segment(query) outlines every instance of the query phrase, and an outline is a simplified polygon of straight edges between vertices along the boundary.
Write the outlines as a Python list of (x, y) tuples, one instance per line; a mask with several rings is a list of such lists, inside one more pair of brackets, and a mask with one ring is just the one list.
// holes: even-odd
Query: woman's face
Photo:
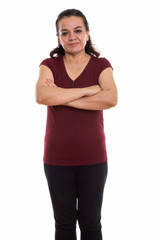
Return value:
[(85, 51), (85, 47), (86, 43), (89, 39), (89, 31), (87, 32), (84, 25), (83, 20), (81, 17), (77, 17), (74, 16), (70, 17), (65, 17), (59, 21), (58, 26), (58, 38), (59, 42), (62, 46), (64, 49), (66, 53), (74, 54), (78, 53), (82, 51)]

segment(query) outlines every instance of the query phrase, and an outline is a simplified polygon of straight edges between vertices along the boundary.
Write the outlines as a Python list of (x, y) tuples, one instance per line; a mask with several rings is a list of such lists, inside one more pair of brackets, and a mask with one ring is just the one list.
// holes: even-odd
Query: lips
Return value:
[(75, 46), (79, 44), (77, 43), (73, 43), (69, 44), (71, 46)]

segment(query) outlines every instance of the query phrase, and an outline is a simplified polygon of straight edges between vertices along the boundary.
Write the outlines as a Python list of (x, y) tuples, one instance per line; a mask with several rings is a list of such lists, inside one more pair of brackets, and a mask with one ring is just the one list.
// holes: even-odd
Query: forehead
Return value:
[(58, 24), (58, 28), (59, 30), (63, 29), (67, 29), (69, 30), (73, 29), (78, 26), (80, 26), (85, 27), (83, 21), (84, 20), (80, 17), (73, 16), (71, 17), (65, 17), (60, 20)]

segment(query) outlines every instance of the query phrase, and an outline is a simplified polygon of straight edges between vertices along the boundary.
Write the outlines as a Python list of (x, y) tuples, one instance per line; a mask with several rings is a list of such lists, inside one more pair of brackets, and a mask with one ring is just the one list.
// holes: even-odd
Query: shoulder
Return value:
[(52, 65), (57, 63), (60, 59), (60, 57), (55, 57), (53, 58), (49, 57), (51, 58), (47, 58), (43, 60), (40, 64), (41, 65), (52, 66)]
[(104, 57), (92, 57), (93, 66), (96, 71), (98, 71), (99, 74), (105, 69), (109, 67), (112, 68), (113, 71), (113, 68), (109, 60)]
[(60, 65), (59, 65), (61, 62), (61, 57), (57, 57), (51, 58), (52, 57), (48, 58), (47, 58), (42, 61), (39, 66), (43, 65), (49, 68), (52, 72), (53, 73), (57, 70), (55, 69), (59, 69)]
[(105, 65), (109, 67), (113, 67), (112, 66), (109, 60), (104, 57), (93, 57), (94, 62), (95, 62), (99, 65), (101, 65), (99, 66)]

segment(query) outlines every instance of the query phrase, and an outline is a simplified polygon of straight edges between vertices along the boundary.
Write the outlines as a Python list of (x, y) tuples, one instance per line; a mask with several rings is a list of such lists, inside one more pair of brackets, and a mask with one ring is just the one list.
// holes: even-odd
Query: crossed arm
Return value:
[(36, 100), (39, 104), (50, 105), (63, 105), (76, 108), (87, 110), (99, 110), (108, 109), (117, 105), (117, 89), (114, 80), (112, 70), (111, 68), (107, 68), (103, 70), (99, 77), (99, 85), (95, 85), (90, 87), (82, 88), (73, 88), (69, 89), (57, 87), (54, 83), (54, 79), (52, 73), (48, 67), (42, 65), (40, 68), (40, 73), (38, 81), (36, 87)]

